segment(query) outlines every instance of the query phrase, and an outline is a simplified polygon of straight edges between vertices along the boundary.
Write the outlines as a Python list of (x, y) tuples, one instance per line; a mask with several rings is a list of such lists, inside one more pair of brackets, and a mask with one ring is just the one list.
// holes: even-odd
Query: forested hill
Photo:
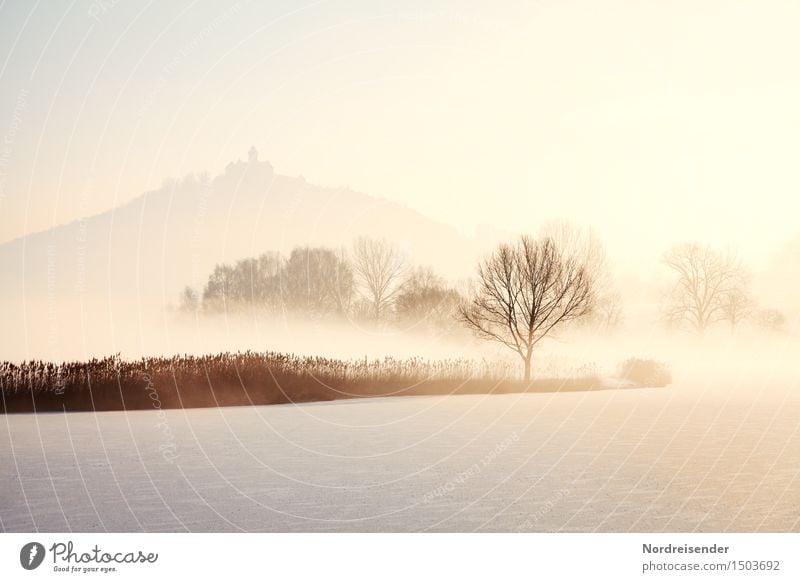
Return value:
[(347, 246), (360, 235), (386, 238), (400, 246), (413, 262), (433, 265), (446, 276), (462, 275), (471, 270), (474, 252), (453, 253), (454, 248), (464, 250), (464, 242), (454, 229), (400, 205), (342, 188), (327, 188), (308, 183), (302, 178), (277, 175), (269, 163), (253, 159), (229, 164), (224, 173), (213, 178), (193, 177), (171, 182), (112, 210), (0, 245), (0, 261), (5, 309), (16, 311), (23, 296), (28, 302), (48, 298), (60, 301), (76, 294), (105, 301), (128, 300), (166, 303), (174, 299), (183, 286), (204, 281), (215, 265), (270, 251), (286, 252), (297, 245)]

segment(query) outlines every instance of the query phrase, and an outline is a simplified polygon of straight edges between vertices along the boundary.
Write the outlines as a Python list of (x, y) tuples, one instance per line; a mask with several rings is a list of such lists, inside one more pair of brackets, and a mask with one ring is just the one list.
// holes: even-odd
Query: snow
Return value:
[(0, 525), (4, 531), (199, 531), (800, 531), (800, 400), (796, 386), (788, 384), (778, 390), (733, 396), (722, 390), (697, 392), (687, 386), (658, 389), (552, 394), (407, 397), (249, 408), (24, 415), (11, 415), (0, 418)]

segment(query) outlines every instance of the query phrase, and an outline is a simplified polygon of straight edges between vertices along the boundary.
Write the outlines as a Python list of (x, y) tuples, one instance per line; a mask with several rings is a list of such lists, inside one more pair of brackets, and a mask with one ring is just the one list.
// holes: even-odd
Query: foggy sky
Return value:
[(405, 204), (468, 232), (480, 224), (511, 230), (532, 230), (547, 219), (566, 218), (596, 227), (614, 258), (651, 260), (674, 242), (690, 238), (734, 247), (758, 261), (795, 234), (799, 175), (795, 167), (800, 151), (800, 71), (795, 64), (800, 45), (796, 30), (800, 8), (795, 2), (413, 2), (243, 2), (221, 5), (207, 1), (141, 4), (119, 0), (80, 1), (68, 5), (6, 1), (0, 12), (0, 242), (113, 207), (170, 178), (196, 171), (217, 173), (254, 143), (279, 172), (329, 186), (346, 186)]

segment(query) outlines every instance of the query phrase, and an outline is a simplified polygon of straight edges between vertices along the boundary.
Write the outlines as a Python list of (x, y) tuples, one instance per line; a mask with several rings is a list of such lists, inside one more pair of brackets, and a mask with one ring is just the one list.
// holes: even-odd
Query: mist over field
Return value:
[[(393, 304), (377, 325), (355, 307), (345, 312), (313, 313), (282, 295), (270, 309), (254, 295), (260, 282), (246, 272), (243, 293), (251, 298), (201, 303), (217, 268), (268, 255), (278, 263), (288, 260), (296, 249), (327, 249), (350, 262), (354, 240), (364, 236), (388, 242), (404, 263), (395, 285), (399, 290), (418, 268), (435, 275), (439, 285), (463, 297), (475, 281), (475, 265), (499, 243), (517, 235), (497, 228), (474, 237), (408, 208), (349, 190), (314, 186), (302, 179), (281, 176), (253, 150), (250, 160), (231, 163), (223, 174), (171, 181), (121, 207), (0, 245), (0, 265), (4, 271), (3, 307), (6, 332), (0, 339), (5, 359), (12, 361), (31, 359), (80, 360), (119, 353), (124, 357), (268, 350), (343, 358), (380, 357), (466, 358), (507, 360), (513, 356), (502, 347), (478, 340), (458, 320), (453, 299), (432, 324), (429, 310), (404, 319)], [(787, 361), (779, 356), (797, 347), (799, 261), (800, 236), (751, 264), (741, 263), (753, 301), (745, 318), (734, 327), (721, 319), (701, 335), (665, 320), (665, 305), (675, 277), (660, 253), (643, 262), (608, 253), (599, 229), (552, 218), (537, 224), (534, 233), (546, 232), (554, 223), (593, 236), (603, 254), (605, 292), (614, 297), (614, 322), (576, 323), (545, 340), (537, 350), (535, 371), (547, 367), (564, 371), (591, 364), (610, 375), (625, 357), (645, 356), (664, 361), (678, 370), (714, 366), (726, 376), (743, 365), (780, 373)], [(757, 321), (757, 310), (768, 308), (782, 317), (769, 328)], [(294, 278), (309, 289), (315, 275), (301, 270)], [(354, 279), (350, 301), (363, 301), (364, 291)], [(189, 287), (199, 303), (187, 308), (181, 293)], [(277, 274), (278, 285), (289, 285), (290, 274)]]

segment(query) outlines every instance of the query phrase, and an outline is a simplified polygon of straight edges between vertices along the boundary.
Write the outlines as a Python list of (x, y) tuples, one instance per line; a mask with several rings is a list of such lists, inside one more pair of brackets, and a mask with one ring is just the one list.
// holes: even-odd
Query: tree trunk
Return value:
[(529, 383), (531, 374), (531, 355), (524, 358), (524, 381)]

